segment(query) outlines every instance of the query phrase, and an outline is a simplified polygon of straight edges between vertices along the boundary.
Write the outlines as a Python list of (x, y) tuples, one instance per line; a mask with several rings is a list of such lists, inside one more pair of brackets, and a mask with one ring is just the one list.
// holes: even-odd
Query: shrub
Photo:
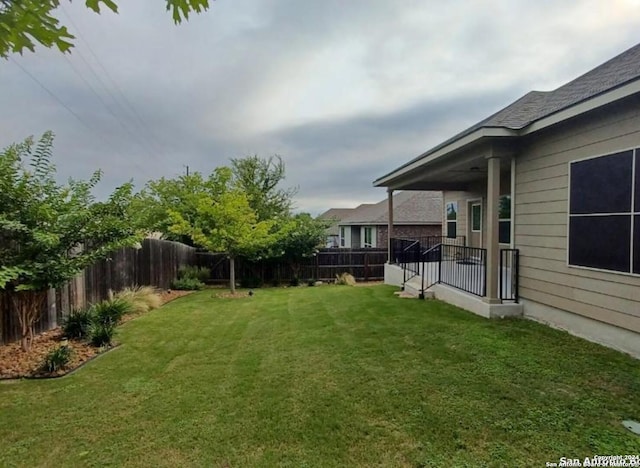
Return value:
[(350, 274), (345, 272), (339, 275), (336, 274), (336, 284), (343, 285), (353, 286), (357, 283), (356, 282), (355, 278)]
[(72, 351), (70, 347), (66, 345), (62, 345), (57, 348), (49, 352), (46, 356), (43, 363), (42, 368), (48, 372), (54, 372), (65, 367), (69, 362), (72, 355)]
[(108, 299), (93, 305), (90, 309), (94, 319), (94, 324), (111, 324), (114, 326), (118, 324), (124, 315), (133, 311), (133, 305), (128, 301), (121, 298), (114, 297), (113, 299)]
[(295, 277), (292, 277), (289, 283), (291, 287), (296, 287), (300, 285), (300, 280), (298, 277), (294, 276)]
[(155, 288), (148, 286), (137, 286), (139, 287), (126, 288), (114, 295), (114, 298), (128, 302), (131, 306), (131, 313), (144, 313), (162, 306), (162, 298), (157, 292)]
[(108, 322), (97, 322), (93, 323), (90, 329), (90, 342), (93, 346), (98, 347), (109, 346), (112, 342), (115, 333), (116, 325), (115, 323), (107, 321)]
[(211, 270), (206, 267), (189, 266), (185, 266), (180, 268), (178, 274), (178, 279), (195, 279), (203, 283), (209, 280), (211, 275)]
[(314, 279), (309, 279), (307, 280), (307, 284), (310, 288), (311, 287), (315, 286), (316, 280)]
[(240, 285), (242, 288), (246, 288), (250, 289), (259, 288), (263, 286), (263, 282), (261, 278), (254, 276), (251, 276), (247, 277), (243, 277), (240, 281)]
[(93, 315), (90, 309), (79, 309), (77, 310), (73, 310), (67, 318), (63, 320), (62, 329), (65, 336), (70, 339), (82, 339), (87, 337), (89, 333), (89, 329), (93, 320)]
[(197, 279), (193, 278), (182, 278), (173, 281), (171, 285), (172, 289), (181, 290), (199, 290), (203, 289), (205, 285)]

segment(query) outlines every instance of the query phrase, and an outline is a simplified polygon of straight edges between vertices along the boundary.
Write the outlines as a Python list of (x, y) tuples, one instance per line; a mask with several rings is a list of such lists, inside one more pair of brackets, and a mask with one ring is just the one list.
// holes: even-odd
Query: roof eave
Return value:
[(519, 136), (531, 134), (543, 129), (570, 119), (625, 98), (640, 93), (640, 78), (591, 97), (587, 99), (537, 120), (526, 126), (518, 132)]
[(389, 187), (394, 180), (405, 175), (418, 168), (433, 162), (465, 147), (477, 142), (483, 138), (500, 137), (516, 137), (530, 134), (572, 118), (640, 92), (640, 78), (639, 78), (570, 106), (535, 121), (520, 129), (514, 129), (503, 127), (482, 127), (444, 146), (437, 146), (418, 157), (373, 182), (374, 187)]
[(438, 146), (406, 164), (378, 179), (372, 184), (376, 187), (384, 187), (389, 186), (390, 182), (424, 165), (431, 163), (452, 152), (459, 150), (484, 138), (497, 137), (511, 137), (517, 135), (517, 130), (498, 127), (482, 127), (444, 146)]

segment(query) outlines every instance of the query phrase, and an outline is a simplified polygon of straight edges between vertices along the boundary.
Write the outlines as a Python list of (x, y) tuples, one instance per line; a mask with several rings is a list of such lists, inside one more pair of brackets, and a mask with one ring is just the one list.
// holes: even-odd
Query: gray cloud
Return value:
[(177, 175), (187, 166), (205, 173), (237, 156), (282, 154), (287, 164), (289, 184), (299, 186), (298, 208), (316, 213), (332, 206), (351, 206), (384, 198), (384, 191), (372, 188), (371, 181), (500, 108), (531, 89), (553, 89), (634, 44), (639, 13), (632, 0), (604, 3), (598, 0), (572, 2), (491, 0), (478, 6), (469, 2), (377, 1), (217, 0), (210, 11), (176, 27), (157, 0), (142, 2), (120, 2), (120, 14), (95, 15), (78, 2), (65, 4), (59, 15), (77, 34), (76, 48), (70, 56), (39, 48), (36, 53), (13, 57), (76, 114), (76, 118), (9, 60), (0, 64), (0, 106), (2, 113), (0, 147), (52, 128), (57, 135), (55, 157), (61, 177), (86, 177), (99, 166), (105, 171), (100, 196), (132, 177), (140, 185), (150, 178)]

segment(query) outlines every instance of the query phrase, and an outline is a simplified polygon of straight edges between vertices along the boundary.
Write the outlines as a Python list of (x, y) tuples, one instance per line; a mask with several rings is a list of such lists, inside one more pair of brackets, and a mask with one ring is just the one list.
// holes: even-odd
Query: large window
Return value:
[(511, 241), (511, 195), (502, 195), (499, 200), (499, 242), (503, 244), (509, 244)]
[(346, 238), (345, 227), (340, 227), (340, 247), (346, 247)]
[(640, 274), (640, 148), (570, 163), (569, 238), (568, 263), (572, 265), (629, 273)]
[(457, 202), (450, 202), (446, 204), (446, 218), (447, 238), (456, 238), (457, 234), (457, 224), (458, 206)]

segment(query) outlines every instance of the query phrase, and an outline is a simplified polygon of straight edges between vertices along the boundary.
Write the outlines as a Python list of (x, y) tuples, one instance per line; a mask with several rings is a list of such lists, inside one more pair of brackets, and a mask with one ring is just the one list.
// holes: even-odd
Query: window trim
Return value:
[[(565, 264), (569, 268), (633, 277), (637, 278), (640, 277), (640, 273), (634, 273), (634, 253), (640, 246), (634, 246), (635, 222), (635, 217), (640, 215), (640, 206), (635, 206), (636, 176), (636, 171), (640, 171), (640, 167), (636, 166), (636, 162), (640, 157), (640, 145), (613, 150), (600, 154), (572, 160), (567, 163), (568, 171), (567, 176), (568, 180), (567, 187), (567, 212), (566, 225), (567, 229), (566, 242), (566, 253)], [(580, 162), (620, 154), (631, 150), (632, 155), (631, 194), (631, 208), (629, 212), (602, 213), (583, 213), (571, 215), (571, 172), (572, 164)], [(619, 215), (630, 216), (630, 271), (613, 270), (579, 265), (570, 264), (570, 223), (571, 217), (588, 217), (611, 216), (620, 216)]]
[[(499, 215), (499, 209), (498, 212), (498, 219), (499, 223), (504, 222), (510, 222), (509, 229), (509, 242), (505, 243), (500, 241), (500, 244), (505, 245), (509, 244), (510, 246), (513, 245), (512, 239), (513, 235), (512, 229), (513, 225), (513, 198), (510, 193), (508, 194), (504, 194), (500, 195), (499, 200), (505, 197), (509, 197), (510, 207), (510, 218), (501, 218)], [(500, 233), (500, 226), (498, 232), (498, 237)]]
[[(457, 200), (453, 201), (445, 202), (445, 211), (444, 215), (445, 227), (446, 232), (444, 233), (446, 238), (456, 238), (458, 234), (458, 223), (459, 205)], [(448, 205), (455, 205), (455, 219), (451, 220), (448, 219)], [(455, 236), (449, 236), (449, 223), (455, 223)]]
[[(374, 230), (375, 226), (366, 225), (361, 227), (361, 244), (362, 248), (376, 248), (377, 242), (376, 235), (376, 231)], [(369, 245), (367, 245), (366, 238), (367, 229), (370, 233), (370, 240)]]
[[(471, 202), (471, 211), (470, 215), (471, 227), (471, 232), (476, 233), (482, 233), (483, 224), (482, 221), (482, 202)], [(478, 229), (474, 229), (474, 209), (475, 207), (479, 207), (479, 225)]]

